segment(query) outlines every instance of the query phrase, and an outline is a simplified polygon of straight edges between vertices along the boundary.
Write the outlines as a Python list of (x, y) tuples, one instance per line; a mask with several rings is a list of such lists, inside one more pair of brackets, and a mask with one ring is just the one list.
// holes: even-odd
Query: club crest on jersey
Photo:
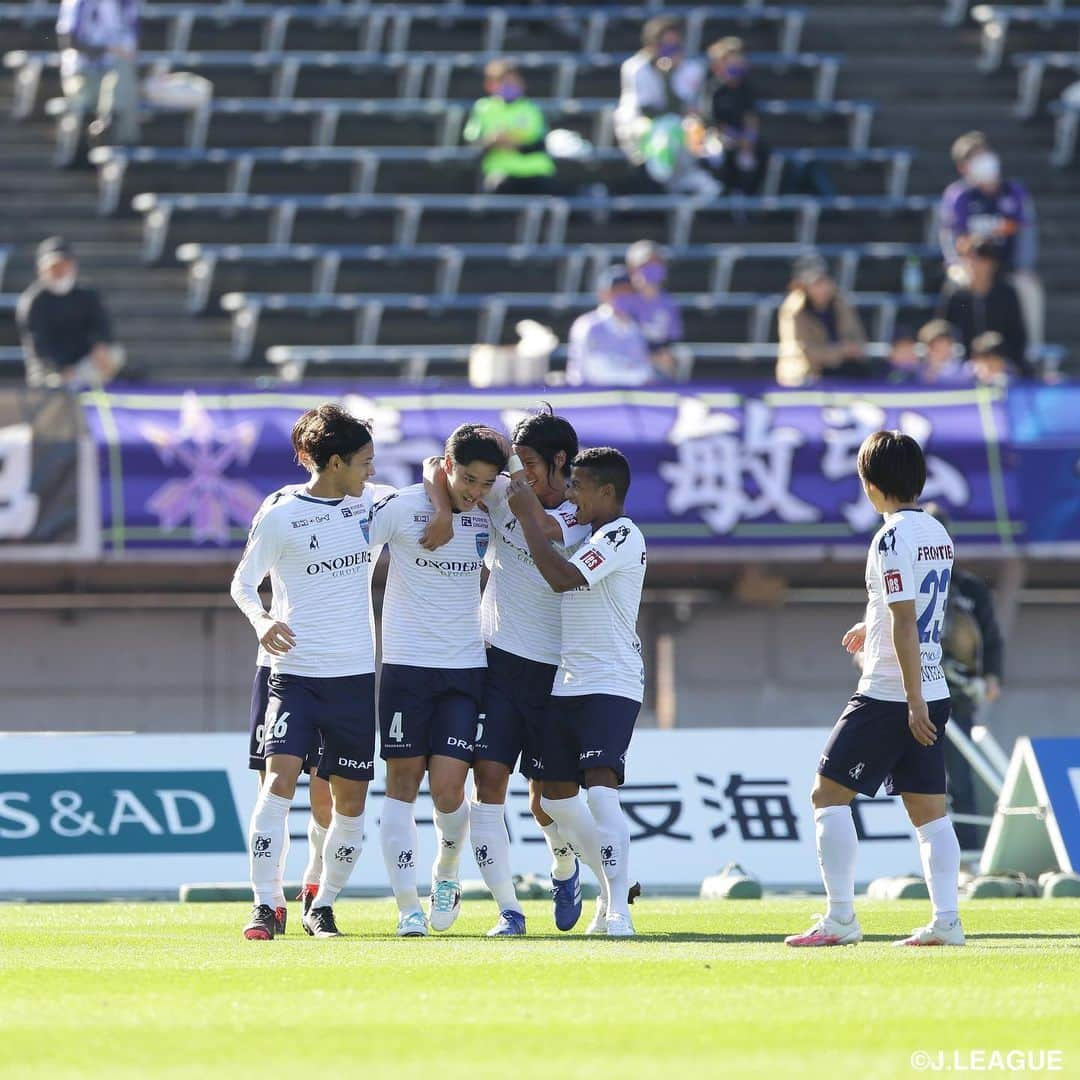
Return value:
[(895, 526), (883, 534), (878, 545), (879, 554), (896, 553), (896, 545)]
[(625, 526), (619, 526), (619, 527), (603, 534), (606, 541), (616, 550), (623, 544), (630, 534), (629, 528)]
[(475, 533), (475, 542), (477, 554), (479, 558), (483, 559), (488, 548), (489, 540), (489, 533), (487, 531)]
[(370, 543), (370, 516), (364, 516), (360, 518), (359, 524), (362, 534), (366, 543)]
[(884, 578), (886, 589), (886, 594), (891, 595), (895, 593), (899, 593), (903, 591), (903, 582), (901, 573), (897, 570), (892, 570), (885, 573)]

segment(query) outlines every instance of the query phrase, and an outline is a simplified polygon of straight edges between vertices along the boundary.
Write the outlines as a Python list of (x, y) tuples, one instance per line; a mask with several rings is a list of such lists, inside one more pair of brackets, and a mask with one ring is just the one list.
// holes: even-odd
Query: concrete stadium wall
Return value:
[[(139, 611), (7, 612), (3, 647), (0, 651), (0, 730), (223, 731), (245, 729), (256, 642), (248, 625), (233, 608)], [(773, 610), (749, 609), (732, 604), (696, 608), (687, 621), (666, 627), (659, 606), (643, 609), (642, 632), (647, 656), (655, 657), (657, 633), (670, 633), (667, 655), (673, 655), (674, 713), (678, 726), (829, 725), (854, 687), (855, 672), (838, 641), (858, 613), (839, 603), (804, 603)], [(1080, 733), (1080, 623), (1075, 606), (1039, 605), (1021, 607), (1007, 655), (1006, 692), (986, 718), (1006, 748), (1018, 734)], [(641, 723), (656, 724), (656, 711), (648, 707)]]

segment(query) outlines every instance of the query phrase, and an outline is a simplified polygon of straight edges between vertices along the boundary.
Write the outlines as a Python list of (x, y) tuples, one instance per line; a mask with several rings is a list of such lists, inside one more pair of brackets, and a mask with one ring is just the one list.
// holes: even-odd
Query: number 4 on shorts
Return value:
[(388, 731), (388, 737), (397, 742), (403, 741), (403, 715), (401, 711), (394, 713)]

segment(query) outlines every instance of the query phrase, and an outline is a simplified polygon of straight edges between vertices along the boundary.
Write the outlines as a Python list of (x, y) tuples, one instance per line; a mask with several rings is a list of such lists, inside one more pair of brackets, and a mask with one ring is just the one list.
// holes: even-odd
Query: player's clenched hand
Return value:
[(420, 540), (420, 546), (429, 551), (433, 551), (446, 544), (453, 539), (454, 534), (452, 513), (436, 513), (431, 519), (425, 528)]
[(514, 475), (517, 477), (512, 479), (507, 490), (507, 499), (509, 507), (516, 517), (520, 518), (523, 514), (527, 513), (532, 505), (537, 502), (536, 496), (523, 473)]
[(859, 622), (850, 628), (845, 634), (842, 640), (842, 644), (848, 653), (853, 655), (861, 650), (864, 645), (866, 633), (866, 626), (864, 622)]
[(283, 655), (292, 649), (295, 644), (295, 637), (291, 629), (286, 623), (279, 621), (274, 621), (260, 637), (260, 643), (266, 651), (274, 655)]
[(916, 741), (925, 746), (931, 746), (937, 741), (937, 728), (931, 723), (929, 718), (928, 707), (925, 701), (920, 701), (913, 703), (909, 703), (909, 727)]

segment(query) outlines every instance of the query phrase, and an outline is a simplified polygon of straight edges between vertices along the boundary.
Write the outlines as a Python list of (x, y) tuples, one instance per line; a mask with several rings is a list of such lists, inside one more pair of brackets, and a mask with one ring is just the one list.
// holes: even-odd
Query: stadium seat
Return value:
[(1067, 104), (1059, 101), (1050, 104), (1047, 111), (1055, 118), (1054, 139), (1050, 160), (1055, 167), (1063, 168), (1072, 164), (1076, 156), (1078, 129), (1080, 125), (1080, 106)]
[(0, 288), (2, 288), (7, 265), (11, 251), (11, 247), (4, 245), (0, 245)]
[(1075, 78), (1075, 73), (1080, 72), (1080, 52), (1040, 52), (1020, 54), (1013, 58), (1014, 65), (1018, 68), (1017, 115), (1024, 119), (1030, 119), (1037, 115), (1041, 102), (1046, 75), (1048, 71), (1067, 72), (1070, 78)]
[(1080, 30), (1080, 10), (1064, 8), (1060, 3), (1036, 7), (980, 4), (971, 10), (972, 18), (981, 25), (981, 52), (978, 62), (979, 70), (992, 73), (1000, 68), (1007, 51), (1009, 32), (1012, 27), (1019, 25), (1040, 30), (1053, 35), (1055, 44), (1059, 44), (1066, 29)]

